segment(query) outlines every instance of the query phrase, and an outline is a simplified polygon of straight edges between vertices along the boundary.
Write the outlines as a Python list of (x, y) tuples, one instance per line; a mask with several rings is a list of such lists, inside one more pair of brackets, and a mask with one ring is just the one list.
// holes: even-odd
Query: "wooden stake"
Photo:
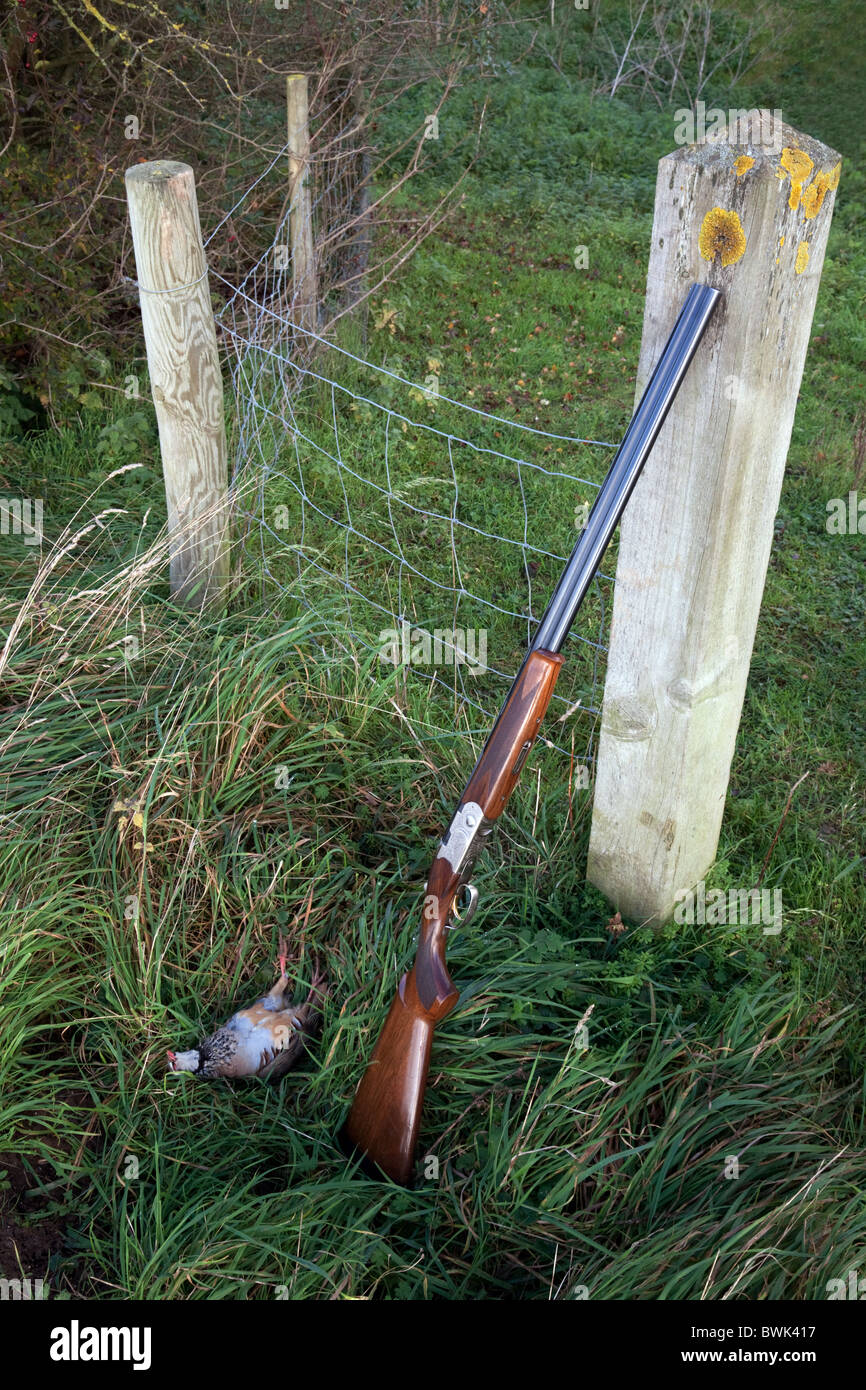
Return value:
[(623, 914), (640, 921), (669, 920), (678, 897), (701, 880), (714, 861), (792, 427), (841, 164), (838, 153), (790, 128), (768, 112), (753, 112), (721, 138), (676, 150), (659, 165), (637, 396), (641, 392), (693, 279), (711, 283), (725, 294), (624, 516), (621, 532), (587, 874)]
[(293, 319), (305, 331), (316, 332), (318, 325), (317, 281), (313, 239), (309, 171), (310, 143), (308, 109), (308, 77), (304, 74), (287, 75), (287, 95), (290, 201), (290, 230), (293, 279)]
[(221, 372), (192, 169), (184, 163), (161, 160), (136, 165), (126, 171), (125, 181), (139, 287), (141, 309), (152, 394), (156, 410), (168, 510), (171, 592), (178, 602), (197, 608), (221, 601), (228, 574), (227, 456)]

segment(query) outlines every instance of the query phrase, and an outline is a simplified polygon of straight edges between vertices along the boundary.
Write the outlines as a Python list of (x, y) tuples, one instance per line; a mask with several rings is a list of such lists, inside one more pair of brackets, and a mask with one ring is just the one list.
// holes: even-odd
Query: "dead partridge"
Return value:
[(297, 1062), (322, 1019), (319, 1008), (325, 996), (320, 973), (315, 971), (311, 989), (307, 999), (299, 1005), (287, 1004), (284, 997), (289, 984), (286, 968), (286, 954), (282, 950), (279, 959), (280, 977), (271, 991), (249, 1007), (238, 1011), (221, 1027), (192, 1050), (178, 1053), (168, 1052), (168, 1069), (173, 1072), (185, 1071), (206, 1079), (258, 1077), (265, 1079), (278, 1079)]

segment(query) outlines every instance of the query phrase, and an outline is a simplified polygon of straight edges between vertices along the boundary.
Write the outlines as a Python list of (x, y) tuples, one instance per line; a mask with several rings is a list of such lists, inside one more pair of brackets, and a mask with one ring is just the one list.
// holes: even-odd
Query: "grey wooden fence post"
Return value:
[(221, 372), (192, 169), (183, 163), (161, 159), (128, 168), (125, 179), (150, 380), (156, 410), (168, 510), (171, 593), (180, 603), (197, 608), (220, 602), (228, 576), (227, 456)]
[(841, 165), (836, 152), (782, 123), (775, 112), (742, 112), (721, 138), (680, 149), (660, 160), (638, 381), (639, 396), (692, 280), (710, 283), (725, 294), (628, 508), (621, 528), (587, 875), (624, 915), (640, 921), (669, 920), (677, 898), (700, 881), (714, 861), (792, 427)]
[(293, 314), (295, 322), (306, 331), (316, 332), (318, 323), (317, 282), (312, 226), (311, 197), (309, 181), (310, 142), (308, 104), (308, 77), (304, 74), (287, 75), (287, 106), (290, 194), (290, 231), (293, 286)]

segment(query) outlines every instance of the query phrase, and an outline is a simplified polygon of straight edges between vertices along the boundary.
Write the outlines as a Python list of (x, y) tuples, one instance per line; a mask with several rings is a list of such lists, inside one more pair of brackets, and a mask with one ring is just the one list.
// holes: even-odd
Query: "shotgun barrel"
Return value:
[(415, 965), (403, 977), (339, 1138), (344, 1151), (359, 1158), (367, 1172), (406, 1185), (411, 1182), (435, 1025), (453, 1010), (460, 996), (447, 969), (445, 954), (446, 931), (455, 917), (458, 897), (467, 890), (470, 902), (460, 918), (464, 923), (475, 909), (479, 895), (469, 880), (473, 861), (507, 803), (540, 728), (563, 660), (560, 650), (722, 294), (697, 283), (691, 289), (600, 490), (582, 532), (535, 633), (526, 656), (488, 738), (428, 875)]
[(600, 564), (606, 549), (680, 387), (721, 294), (710, 286), (694, 284), (690, 289), (682, 309), (589, 514), (588, 519), (533, 637), (530, 649), (559, 652)]

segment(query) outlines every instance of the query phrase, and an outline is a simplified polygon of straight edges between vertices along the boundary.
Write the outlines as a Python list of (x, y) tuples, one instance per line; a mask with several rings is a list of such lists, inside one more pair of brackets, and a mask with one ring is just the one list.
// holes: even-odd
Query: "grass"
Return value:
[[(817, 1297), (863, 1236), (854, 1157), (859, 1095), (849, 1076), (846, 1010), (812, 1005), (743, 928), (708, 939), (701, 928), (611, 934), (602, 900), (583, 883), (579, 856), (562, 847), (561, 788), (548, 776), (537, 809), (525, 791), (495, 860), (480, 872), (484, 906), (451, 950), (452, 969), (464, 988), (458, 1013), (441, 1031), (424, 1129), (424, 1165), (436, 1158), (440, 1176), (407, 1194), (348, 1173), (332, 1141), (412, 940), (425, 860), (465, 765), (465, 749), (408, 738), (393, 717), (398, 685), (346, 653), (311, 662), (310, 639), (328, 640), (310, 613), (278, 621), (250, 614), (196, 626), (147, 593), (145, 670), (103, 659), (115, 625), (72, 598), (30, 629), (8, 671), (4, 750), (19, 800), (6, 806), (4, 993), (3, 1129), (25, 1136), (29, 1192), (39, 1204), (35, 1230), (61, 1222), (64, 1238), (46, 1262), (53, 1289), (100, 1297), (186, 1298), (327, 1297), (579, 1297), (584, 1286), (596, 1297)], [(308, 982), (313, 956), (324, 956), (334, 1002), (312, 1060), (280, 1086), (176, 1084), (163, 1075), (164, 1048), (196, 1038), (239, 999), (266, 987), (279, 930), (290, 933), (299, 987)], [(430, 711), (417, 694), (404, 715), (421, 728)], [(740, 1178), (723, 1177), (735, 1158), (744, 1166)]]
[[(448, 953), (462, 1001), (438, 1033), (415, 1191), (375, 1184), (347, 1169), (333, 1141), (412, 945), (425, 869), (488, 726), (461, 697), (384, 667), (370, 650), (374, 616), (345, 604), (272, 537), (267, 584), (251, 549), (226, 616), (195, 623), (169, 603), (158, 536), (163, 518), (155, 441), (139, 402), (83, 412), (80, 427), (8, 448), (4, 468), (26, 495), (43, 495), (57, 562), (27, 599), (36, 566), (13, 538), (3, 538), (2, 626), (13, 634), (2, 673), (3, 804), (0, 808), (1, 1130), (5, 1171), (2, 1274), (49, 1278), (52, 1296), (169, 1299), (377, 1298), (818, 1299), (860, 1259), (866, 1228), (863, 1198), (863, 893), (862, 538), (826, 533), (826, 501), (856, 485), (864, 255), (856, 235), (864, 168), (856, 145), (846, 160), (798, 412), (712, 887), (782, 886), (786, 926), (777, 938), (748, 927), (620, 927), (584, 876), (590, 805), (559, 750), (540, 750), (477, 874), (482, 905)], [(639, 339), (655, 158), (670, 144), (669, 116), (590, 99), (539, 63), (499, 78), (466, 204), (371, 309), (366, 343), (355, 325), (344, 342), (416, 381), (439, 360), (441, 393), (555, 433), (618, 439), (630, 410)], [(311, 1058), (278, 1086), (166, 1079), (164, 1049), (189, 1044), (269, 984), (279, 934), (288, 934), (299, 994), (323, 959), (333, 1000)], [(346, 366), (339, 378), (376, 405), (338, 414), (342, 454), (370, 478), (382, 465), (381, 406), (505, 453), (508, 428), (467, 418)], [(461, 455), (467, 512), (500, 534), (521, 538), (524, 512), (512, 464), (495, 473), (476, 446)], [(494, 591), (500, 607), (523, 612), (530, 599), (522, 553), (475, 538), (465, 559), (479, 595)], [(527, 513), (560, 554), (569, 546), (580, 485), (528, 469)], [(428, 430), (408, 427), (392, 458), (395, 485), (444, 506), (440, 447)], [(601, 479), (604, 453), (522, 435), (521, 456), (559, 473)], [(298, 406), (310, 438), (333, 440), (329, 391), (310, 389)], [(443, 583), (451, 579), (448, 541), (433, 527), (406, 535)], [(491, 617), (491, 648), (506, 669), (521, 647), (521, 622)], [(395, 568), (361, 553), (368, 593), (394, 595)], [(337, 480), (309, 449), (315, 499), (341, 506)], [(338, 567), (332, 528), (309, 519), (308, 548)], [(367, 487), (350, 482), (348, 499), (371, 526), (385, 524)], [(590, 699), (598, 681), (573, 643), (574, 686)], [(602, 584), (577, 636), (596, 637), (609, 591)], [(446, 625), (423, 586), (405, 582), (418, 613)], [(542, 558), (531, 594), (541, 601), (556, 564)], [(265, 508), (292, 502), (291, 488), (274, 481)], [(589, 275), (571, 264), (576, 243), (590, 246)], [(578, 758), (592, 737), (588, 717), (575, 734)], [(479, 701), (496, 703), (492, 677)]]

